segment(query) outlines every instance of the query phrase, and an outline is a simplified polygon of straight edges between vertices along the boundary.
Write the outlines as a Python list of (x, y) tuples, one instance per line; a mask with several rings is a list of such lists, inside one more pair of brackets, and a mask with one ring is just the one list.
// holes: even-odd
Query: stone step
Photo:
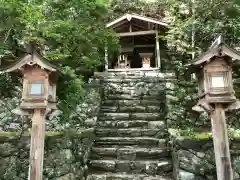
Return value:
[(90, 161), (89, 168), (90, 172), (110, 172), (117, 173), (119, 172), (124, 173), (122, 172), (131, 173), (138, 173), (152, 175), (162, 175), (170, 173), (172, 170), (172, 162), (168, 159), (164, 159), (166, 160), (161, 160), (143, 161), (139, 161), (119, 160), (94, 160)]
[(154, 83), (136, 82), (122, 82), (120, 83), (105, 83), (104, 86), (105, 87), (103, 91), (105, 93), (109, 93), (113, 94), (114, 93), (118, 93), (123, 92), (121, 93), (133, 92), (138, 94), (140, 93), (147, 94), (150, 92), (154, 92), (155, 89), (155, 93), (157, 92), (162, 93), (166, 91), (166, 85), (164, 84), (158, 83)]
[[(152, 92), (152, 90), (156, 90), (159, 92), (165, 91), (166, 89), (166, 83), (157, 82), (151, 83), (142, 82), (141, 80), (138, 82), (122, 82), (110, 83), (104, 83), (104, 87), (106, 87), (102, 90), (105, 92), (132, 92), (143, 93)], [(132, 91), (133, 90), (135, 91)]]
[(152, 146), (150, 147), (166, 148), (167, 144), (167, 140), (150, 137), (99, 137), (101, 138), (96, 138), (95, 145), (97, 147), (114, 147), (114, 145), (119, 146), (123, 146), (123, 147), (135, 145), (136, 146), (147, 147)]
[(163, 121), (158, 121), (140, 120), (129, 120), (113, 121), (110, 120), (106, 121), (97, 121), (97, 127), (100, 128), (133, 128), (137, 128), (141, 129), (148, 128), (158, 128), (160, 132), (160, 130), (165, 130), (166, 126), (165, 122)]
[(141, 105), (145, 106), (152, 105), (158, 106), (162, 104), (162, 103), (164, 103), (159, 100), (154, 99), (152, 100), (104, 100), (103, 102), (103, 106), (119, 106), (117, 107), (122, 106), (136, 106)]
[(87, 180), (172, 180), (174, 179), (170, 177), (158, 176), (160, 175), (152, 176), (145, 174), (132, 174), (116, 173), (104, 173), (102, 174), (94, 174), (88, 175)]
[(158, 113), (100, 113), (99, 116), (98, 120), (100, 121), (104, 120), (102, 121), (112, 120), (110, 121), (121, 120), (146, 120), (153, 121), (162, 120), (163, 118), (163, 116)]
[(131, 76), (133, 77), (127, 76), (129, 77), (112, 77), (104, 79), (104, 82), (108, 84), (111, 83), (146, 83), (144, 84), (151, 83), (159, 83), (157, 84), (163, 83), (163, 84), (165, 83), (163, 79), (162, 78), (154, 77), (147, 77), (135, 76)]
[(131, 87), (127, 86), (125, 87), (119, 87), (115, 88), (111, 87), (105, 87), (104, 91), (103, 91), (105, 96), (108, 95), (115, 95), (119, 96), (120, 95), (124, 96), (137, 97), (146, 97), (150, 96), (160, 97), (158, 98), (165, 96), (165, 90), (162, 90), (156, 87), (147, 88), (143, 87), (142, 88), (133, 86)]
[(105, 148), (99, 147), (101, 148), (93, 147), (92, 149), (91, 158), (95, 160), (105, 159), (106, 160), (114, 159), (121, 160), (133, 160), (131, 161), (138, 160), (158, 160), (162, 158), (170, 157), (171, 155), (171, 153), (169, 149), (163, 148), (165, 149), (157, 148), (134, 148), (130, 147), (122, 148), (112, 148), (114, 147)]
[[(151, 74), (148, 73), (147, 74), (142, 72), (138, 71), (140, 72), (129, 72), (119, 73), (111, 74), (109, 73), (104, 76), (105, 77), (104, 80), (111, 79), (157, 79), (165, 81), (164, 80), (165, 76), (164, 78), (163, 74), (160, 75), (155, 72), (154, 75), (151, 71)], [(148, 74), (149, 74), (150, 75), (146, 75)]]
[(126, 77), (133, 78), (137, 77), (146, 78), (160, 78), (166, 80), (164, 79), (169, 79), (173, 77), (173, 74), (171, 73), (163, 73), (159, 72), (159, 69), (148, 69), (141, 68), (137, 69), (125, 69), (119, 70), (121, 69), (115, 70), (108, 70), (108, 72), (95, 72), (94, 75), (95, 77), (100, 78), (108, 79), (112, 77), (113, 78), (121, 78)]
[(100, 111), (104, 113), (108, 113), (106, 112), (113, 113), (123, 113), (130, 112), (128, 113), (135, 112), (152, 113), (160, 112), (164, 111), (159, 107), (161, 106), (157, 106), (151, 105), (146, 106), (140, 105), (142, 106), (119, 106), (121, 107), (113, 106), (102, 106)]
[(160, 97), (163, 97), (166, 95), (166, 91), (162, 89), (160, 89), (156, 87), (141, 87), (129, 86), (125, 85), (125, 86), (118, 87), (112, 88), (114, 87), (105, 87), (104, 91), (103, 92), (105, 96), (108, 95), (124, 96), (128, 97), (129, 96), (130, 98), (137, 97), (154, 97), (159, 97), (158, 99), (160, 99)]
[(160, 97), (160, 93), (156, 95), (142, 95), (132, 94), (134, 95), (128, 94), (108, 94), (104, 96), (104, 100), (157, 100), (161, 101), (162, 97), (161, 95)]
[(161, 138), (165, 138), (167, 133), (167, 131), (163, 129), (148, 129), (130, 128), (122, 128), (124, 129), (111, 128), (107, 129), (105, 128), (103, 129), (96, 129), (96, 133), (97, 137), (109, 137), (107, 136), (114, 137), (140, 137), (145, 136), (150, 137)]

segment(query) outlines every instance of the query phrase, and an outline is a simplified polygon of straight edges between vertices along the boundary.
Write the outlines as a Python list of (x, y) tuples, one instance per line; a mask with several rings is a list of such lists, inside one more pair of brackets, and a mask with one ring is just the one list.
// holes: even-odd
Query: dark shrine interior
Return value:
[(140, 53), (151, 53), (153, 54), (151, 60), (151, 67), (155, 67), (156, 66), (155, 57), (155, 35), (147, 35), (143, 36), (139, 36), (127, 37), (122, 37), (120, 40), (120, 44), (121, 48), (127, 47), (131, 47), (133, 51), (125, 53), (120, 53), (121, 51), (120, 49), (120, 52), (115, 54), (114, 59), (110, 65), (109, 69), (113, 69), (118, 61), (118, 56), (121, 54), (127, 54), (128, 59), (130, 62), (130, 67), (133, 68), (142, 68), (142, 59), (140, 55)]

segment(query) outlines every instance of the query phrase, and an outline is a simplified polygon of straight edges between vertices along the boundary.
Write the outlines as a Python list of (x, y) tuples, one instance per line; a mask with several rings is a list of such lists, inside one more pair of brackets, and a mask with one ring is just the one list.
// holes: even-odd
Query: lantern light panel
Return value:
[(212, 76), (211, 77), (211, 84), (212, 88), (224, 88), (225, 87), (224, 78), (224, 77), (220, 75), (221, 76), (214, 75)]

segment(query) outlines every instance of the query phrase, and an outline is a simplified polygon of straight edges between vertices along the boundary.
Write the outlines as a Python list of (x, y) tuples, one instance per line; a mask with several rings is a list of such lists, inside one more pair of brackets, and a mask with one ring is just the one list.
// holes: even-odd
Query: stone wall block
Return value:
[[(88, 129), (80, 132), (73, 133), (69, 133), (49, 132), (46, 133), (45, 143), (44, 166), (44, 179), (52, 179), (63, 180), (67, 179), (76, 180), (84, 180), (88, 168), (86, 168), (88, 160), (90, 153), (91, 146), (94, 139), (94, 133), (93, 129)], [(14, 134), (11, 138), (5, 138), (6, 142), (0, 141), (0, 147), (1, 151), (0, 156), (0, 180), (26, 180), (28, 174), (30, 138), (29, 136), (18, 137), (16, 133), (16, 137)], [(10, 134), (7, 132), (6, 136)]]
[[(178, 137), (176, 141), (172, 141), (174, 142), (173, 156), (174, 155), (173, 161), (175, 165), (174, 167), (175, 175), (176, 180), (189, 180), (187, 179), (196, 180), (217, 180), (216, 173), (215, 160), (212, 139), (208, 139), (198, 140), (190, 139), (186, 138), (186, 139)], [(240, 177), (240, 149), (237, 145), (239, 141), (234, 139), (230, 141), (231, 147), (230, 152), (231, 150), (231, 157), (234, 176), (234, 180), (238, 180)]]
[(120, 160), (128, 160), (132, 161), (136, 159), (136, 152), (131, 150), (125, 149), (119, 149), (117, 152), (117, 159)]

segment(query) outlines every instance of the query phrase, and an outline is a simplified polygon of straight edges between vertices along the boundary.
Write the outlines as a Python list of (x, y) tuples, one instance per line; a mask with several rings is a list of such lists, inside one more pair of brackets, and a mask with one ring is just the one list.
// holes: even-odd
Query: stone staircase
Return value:
[(158, 77), (156, 72), (137, 72), (119, 73), (109, 73), (105, 74), (104, 83), (104, 96), (96, 127), (96, 134), (97, 138), (92, 149), (91, 158), (89, 165), (89, 171), (88, 180), (172, 180), (172, 161), (170, 152), (168, 146), (167, 131), (165, 119), (165, 84), (162, 77)]

